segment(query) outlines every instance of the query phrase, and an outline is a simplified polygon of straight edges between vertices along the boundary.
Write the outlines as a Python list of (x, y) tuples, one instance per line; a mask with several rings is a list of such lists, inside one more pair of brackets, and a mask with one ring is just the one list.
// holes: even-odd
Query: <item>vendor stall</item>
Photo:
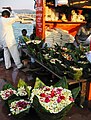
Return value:
[[(71, 18), (71, 10), (76, 8), (72, 7), (69, 7), (69, 2), (70, 4), (69, 0), (67, 4), (67, 2), (63, 1), (63, 2), (63, 4), (61, 0), (61, 5), (58, 4), (57, 6), (56, 0), (50, 0), (52, 1), (46, 0), (36, 0), (36, 36), (38, 36), (40, 38), (45, 39), (46, 37), (46, 31), (50, 29), (59, 28), (63, 29), (64, 30), (68, 31), (68, 33), (74, 36), (75, 36), (76, 33), (80, 26), (81, 25), (85, 23), (85, 21), (84, 20), (80, 21), (76, 21), (76, 18), (74, 22), (72, 22), (70, 16)], [(66, 21), (62, 19), (62, 16), (63, 14), (67, 16), (64, 16), (67, 18)], [(77, 7), (76, 10), (78, 9)], [(65, 2), (65, 5), (64, 3)]]
[[(85, 21), (87, 19), (90, 17), (90, 14), (89, 13), (90, 13), (91, 3), (90, 0), (83, 0), (83, 1), (79, 1), (79, 0), (69, 0), (67, 1), (67, 0), (65, 0), (63, 1), (61, 0), (61, 4), (59, 4), (60, 3), (60, 0), (36, 0), (36, 36), (38, 36), (39, 38), (41, 38), (41, 39), (45, 39), (45, 41), (47, 41), (47, 43), (51, 44), (50, 43), (53, 43), (55, 39), (58, 44), (60, 40), (62, 41), (66, 41), (66, 42), (63, 42), (66, 43), (67, 42), (67, 43), (69, 43), (69, 41), (67, 41), (67, 39), (65, 40), (62, 38), (63, 34), (60, 35), (59, 37), (60, 39), (58, 39), (58, 34), (59, 34), (58, 29), (65, 30), (67, 34), (68, 33), (69, 35), (72, 35), (74, 37), (76, 34), (79, 28), (82, 25), (85, 24)], [(82, 21), (75, 21), (75, 22), (71, 21), (71, 11), (74, 10), (77, 12), (78, 9), (80, 12), (85, 17), (85, 20)], [(88, 94), (89, 94), (88, 100), (91, 100), (90, 93), (91, 90), (89, 89), (89, 93)], [(57, 29), (57, 31), (54, 32), (54, 33), (51, 34), (51, 32), (50, 31), (52, 31), (53, 29)], [(58, 32), (58, 34), (55, 34), (55, 32), (57, 33)], [(65, 37), (68, 38), (68, 35)], [(63, 16), (63, 19), (61, 19), (62, 17)], [(56, 36), (56, 37), (53, 37), (53, 36)], [(62, 42), (59, 45), (61, 44), (62, 45)], [(52, 38), (50, 36), (52, 36)], [(63, 20), (63, 19), (65, 19)], [(59, 28), (57, 29), (57, 28)], [(64, 16), (63, 15), (64, 15)], [(50, 34), (51, 34), (51, 35)], [(72, 41), (71, 41), (72, 42)], [(52, 45), (51, 45), (52, 46)], [(90, 85), (91, 86), (91, 85)], [(89, 88), (90, 88), (90, 87)]]
[[(66, 77), (68, 82), (69, 86), (73, 86), (75, 87), (76, 85), (80, 87), (81, 87), (81, 94), (79, 98), (80, 100), (80, 104), (83, 104), (85, 99), (88, 99), (89, 101), (89, 98), (87, 94), (89, 94), (89, 89), (87, 89), (89, 85), (90, 82), (89, 82), (91, 74), (90, 75), (91, 70), (90, 63), (87, 59), (85, 55), (85, 53), (90, 49), (84, 48), (80, 48), (78, 49), (73, 47), (72, 44), (66, 45), (68, 46), (60, 47), (59, 45), (55, 45), (55, 48), (50, 48), (47, 46), (42, 47), (43, 43), (43, 41), (36, 40), (32, 40), (27, 46), (26, 44), (26, 48), (22, 49), (24, 53), (25, 52), (31, 59), (31, 57), (34, 58), (36, 64), (34, 64), (35, 68), (36, 69), (32, 69), (30, 66), (30, 71), (34, 73), (34, 77), (38, 77), (42, 80), (43, 80), (45, 84), (50, 85), (51, 85), (57, 82), (58, 82), (61, 78), (63, 82), (64, 82), (63, 78)], [(36, 67), (38, 66), (39, 68)]]

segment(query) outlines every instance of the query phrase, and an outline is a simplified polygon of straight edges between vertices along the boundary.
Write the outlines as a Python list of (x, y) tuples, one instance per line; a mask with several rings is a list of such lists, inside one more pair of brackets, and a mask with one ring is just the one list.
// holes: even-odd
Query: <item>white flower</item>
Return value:
[(51, 59), (50, 62), (54, 64), (55, 64), (56, 61), (60, 62), (59, 63), (63, 62), (61, 61), (56, 58), (55, 59)]
[(35, 44), (37, 44), (41, 43), (41, 40), (32, 40), (31, 42)]
[(70, 66), (70, 68), (71, 68), (75, 71), (82, 71), (84, 69), (82, 68), (77, 68), (73, 66)]
[(48, 54), (50, 53), (46, 54), (44, 54), (42, 55), (46, 58), (44, 59), (48, 59), (52, 57)]
[(31, 86), (27, 86), (27, 87), (30, 91), (32, 88)]
[(21, 96), (26, 96), (27, 94), (26, 90), (24, 86), (21, 87), (17, 89), (17, 94)]

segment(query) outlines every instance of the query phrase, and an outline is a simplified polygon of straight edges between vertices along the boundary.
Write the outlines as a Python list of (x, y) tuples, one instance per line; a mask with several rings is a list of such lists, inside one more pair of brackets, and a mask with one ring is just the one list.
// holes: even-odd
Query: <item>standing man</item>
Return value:
[[(2, 11), (2, 15), (0, 19), (0, 43), (3, 47), (4, 51), (4, 57), (5, 65), (6, 69), (10, 69), (11, 67), (11, 61), (10, 57), (11, 59), (11, 55), (13, 59), (15, 64), (17, 67), (19, 69), (23, 67), (23, 65), (20, 60), (19, 51), (18, 53), (17, 45), (14, 34), (12, 26), (12, 24), (18, 20), (19, 20), (18, 16), (14, 13), (13, 12), (10, 7), (4, 7), (2, 8), (6, 10)], [(10, 18), (10, 16), (12, 12), (12, 16)]]

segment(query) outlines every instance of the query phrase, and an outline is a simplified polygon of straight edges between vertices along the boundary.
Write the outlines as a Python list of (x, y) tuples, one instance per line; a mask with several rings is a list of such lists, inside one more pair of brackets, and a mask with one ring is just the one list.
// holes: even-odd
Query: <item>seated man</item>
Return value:
[(90, 44), (91, 36), (91, 19), (88, 19), (85, 25), (81, 26), (78, 31), (75, 37), (74, 45), (77, 47), (79, 47), (80, 44), (85, 45), (89, 45)]
[(20, 32), (22, 32), (22, 35), (18, 37), (18, 45), (22, 46), (26, 44), (24, 43), (30, 40), (30, 39), (28, 35), (27, 36), (27, 31), (28, 30), (24, 29)]
[(26, 42), (30, 41), (30, 39), (28, 35), (27, 36), (27, 31), (28, 30), (24, 29), (20, 32), (22, 32), (22, 35), (18, 37), (18, 48), (20, 55), (21, 59), (22, 58), (25, 56), (22, 50), (22, 48), (24, 48), (26, 44)]
[(32, 40), (35, 40), (36, 36), (36, 26), (34, 24), (33, 28), (33, 32), (30, 36), (31, 41)]

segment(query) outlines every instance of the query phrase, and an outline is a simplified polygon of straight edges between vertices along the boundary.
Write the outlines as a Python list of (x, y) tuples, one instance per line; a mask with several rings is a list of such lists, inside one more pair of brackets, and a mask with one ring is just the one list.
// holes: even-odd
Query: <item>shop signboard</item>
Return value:
[(42, 39), (44, 38), (44, 0), (36, 0), (36, 36)]

